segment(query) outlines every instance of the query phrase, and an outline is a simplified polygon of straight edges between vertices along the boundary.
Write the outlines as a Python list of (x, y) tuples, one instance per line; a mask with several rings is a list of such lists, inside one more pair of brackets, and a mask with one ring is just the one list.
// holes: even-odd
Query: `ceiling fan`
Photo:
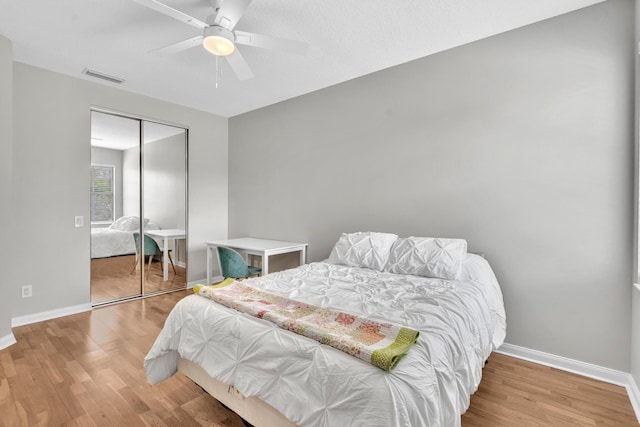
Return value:
[(213, 14), (206, 18), (206, 22), (201, 21), (180, 11), (155, 0), (132, 0), (137, 3), (202, 30), (202, 34), (152, 51), (152, 52), (166, 54), (178, 52), (201, 45), (212, 54), (225, 58), (239, 80), (245, 80), (255, 77), (236, 45), (242, 45), (287, 51), (293, 53), (305, 55), (308, 47), (306, 43), (247, 32), (234, 29), (239, 20), (253, 0), (209, 0), (214, 10)]

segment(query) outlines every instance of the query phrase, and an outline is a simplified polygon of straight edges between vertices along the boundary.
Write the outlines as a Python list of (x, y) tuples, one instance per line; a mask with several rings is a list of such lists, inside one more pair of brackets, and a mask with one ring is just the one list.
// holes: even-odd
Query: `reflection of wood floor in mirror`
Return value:
[[(140, 294), (140, 271), (130, 274), (135, 262), (135, 255), (106, 258), (91, 259), (91, 303), (97, 303), (136, 295)], [(162, 263), (156, 259), (152, 262), (150, 274), (146, 276), (145, 293), (150, 293), (162, 290), (184, 288), (186, 283), (186, 269), (176, 266), (176, 275), (169, 264), (169, 281), (163, 281), (162, 270)], [(148, 260), (144, 267), (148, 269)]]

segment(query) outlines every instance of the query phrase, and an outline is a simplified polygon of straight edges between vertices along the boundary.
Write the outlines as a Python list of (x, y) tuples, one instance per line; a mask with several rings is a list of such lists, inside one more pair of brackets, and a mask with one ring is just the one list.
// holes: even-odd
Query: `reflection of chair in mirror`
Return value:
[[(163, 250), (159, 247), (156, 241), (152, 238), (150, 236), (144, 235), (144, 256), (140, 256), (140, 236), (138, 232), (133, 232), (133, 236), (135, 244), (136, 252), (136, 260), (133, 268), (131, 274), (135, 272), (136, 268), (140, 262), (144, 263), (144, 257), (149, 256), (149, 261), (147, 275), (150, 273), (151, 264), (154, 257), (159, 255), (162, 260)], [(168, 256), (175, 275), (176, 274), (176, 270), (172, 260), (171, 253), (171, 248), (168, 251)]]
[(217, 251), (220, 269), (221, 273), (224, 278), (235, 278), (233, 279), (246, 278), (258, 275), (262, 272), (262, 268), (252, 267), (248, 266), (241, 255), (237, 252), (235, 250), (224, 247), (218, 246)]

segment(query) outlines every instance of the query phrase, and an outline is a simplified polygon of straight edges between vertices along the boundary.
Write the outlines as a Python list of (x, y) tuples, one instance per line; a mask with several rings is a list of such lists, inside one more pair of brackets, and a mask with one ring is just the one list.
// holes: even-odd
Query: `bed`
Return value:
[(421, 336), (394, 370), (387, 371), (311, 339), (280, 328), (269, 322), (234, 310), (197, 295), (185, 297), (174, 308), (144, 361), (149, 382), (157, 383), (171, 376), (179, 369), (219, 400), (255, 426), (456, 426), (479, 384), (486, 359), (504, 341), (506, 326), (502, 295), (494, 273), (484, 258), (466, 252), (466, 241), (461, 239), (403, 238), (386, 233), (343, 233), (326, 261), (307, 264), (293, 269), (243, 281), (244, 285), (298, 301), (334, 309), (380, 321), (390, 321), (419, 330)]
[[(138, 217), (134, 216), (124, 216), (113, 222), (109, 227), (101, 228), (91, 228), (91, 259), (135, 254), (135, 246), (133, 238), (133, 231), (140, 231), (140, 222)], [(158, 225), (146, 219), (144, 226), (146, 230), (155, 230), (159, 229)]]

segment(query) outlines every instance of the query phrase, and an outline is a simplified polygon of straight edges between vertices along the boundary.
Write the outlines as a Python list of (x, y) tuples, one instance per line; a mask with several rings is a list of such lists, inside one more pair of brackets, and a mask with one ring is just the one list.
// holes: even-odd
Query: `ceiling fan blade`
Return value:
[(171, 54), (192, 48), (198, 46), (202, 45), (203, 36), (196, 36), (191, 38), (162, 47), (149, 51), (149, 53), (160, 54), (160, 55)]
[(132, 0), (135, 2), (146, 7), (178, 20), (194, 27), (201, 29), (207, 28), (208, 24), (175, 9), (160, 2), (156, 0)]
[(229, 30), (233, 30), (233, 29), (248, 7), (251, 4), (252, 0), (224, 0), (215, 18), (215, 24), (219, 25)]
[(236, 49), (233, 54), (224, 57), (227, 59), (228, 63), (233, 70), (239, 80), (247, 80), (253, 78), (254, 76), (252, 72), (244, 58), (240, 53), (238, 49)]
[(308, 44), (303, 42), (279, 38), (241, 31), (234, 31), (235, 37), (235, 42), (238, 44), (268, 49), (279, 50), (301, 55), (306, 55), (308, 48)]

